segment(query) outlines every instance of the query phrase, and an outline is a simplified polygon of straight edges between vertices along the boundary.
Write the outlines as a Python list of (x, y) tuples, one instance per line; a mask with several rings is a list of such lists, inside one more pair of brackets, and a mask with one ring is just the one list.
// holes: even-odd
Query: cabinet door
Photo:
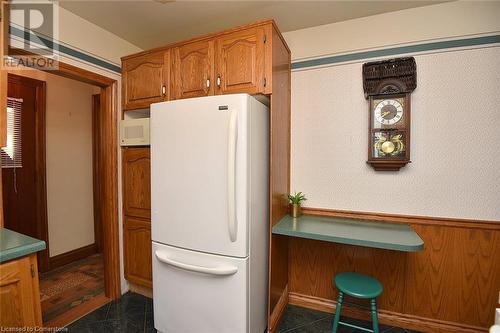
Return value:
[(214, 78), (214, 45), (212, 40), (204, 41), (195, 42), (176, 47), (173, 51), (174, 54), (172, 74), (173, 78), (173, 95), (176, 99), (205, 96), (213, 94)]
[(123, 152), (123, 201), (124, 215), (150, 219), (151, 213), (151, 184), (150, 161), (150, 148), (126, 148)]
[(148, 108), (151, 103), (159, 102), (164, 100), (168, 100), (169, 96), (170, 52), (171, 51), (167, 50), (124, 60), (122, 66), (122, 82), (123, 106), (124, 110), (131, 109)]
[(148, 221), (132, 218), (126, 216), (124, 220), (124, 265), (125, 277), (130, 281), (137, 284), (148, 287), (152, 287), (152, 261), (151, 249), (152, 245), (151, 240), (151, 223)]
[(217, 90), (217, 94), (238, 93), (243, 93), (256, 94), (264, 92), (264, 68), (265, 64), (264, 41), (264, 31), (262, 27), (257, 27), (225, 35), (216, 39), (216, 72), (218, 77)]
[(36, 273), (36, 259), (31, 261), (29, 256), (20, 259), (1, 264), (0, 267), (0, 327), (28, 327), (41, 326), (40, 302), (39, 297), (38, 284), (34, 285), (34, 279), (37, 282), (38, 277)]

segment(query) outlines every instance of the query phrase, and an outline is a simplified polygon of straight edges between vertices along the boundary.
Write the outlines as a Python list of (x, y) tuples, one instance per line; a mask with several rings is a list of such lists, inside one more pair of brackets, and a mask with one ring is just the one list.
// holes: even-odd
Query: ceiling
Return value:
[(60, 6), (143, 49), (147, 49), (194, 37), (199, 35), (222, 30), (262, 19), (274, 18), (279, 28), (283, 32), (373, 15), (388, 12), (434, 4), (445, 1), (393, 1), (278, 1), (170, 1), (166, 0), (120, 1), (82, 1), (74, 0), (68, 1), (60, 0)]

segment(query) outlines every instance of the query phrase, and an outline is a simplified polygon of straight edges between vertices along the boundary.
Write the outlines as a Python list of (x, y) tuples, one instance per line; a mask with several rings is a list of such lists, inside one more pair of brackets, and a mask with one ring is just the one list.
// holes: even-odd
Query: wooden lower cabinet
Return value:
[(133, 283), (150, 288), (152, 287), (152, 270), (151, 237), (151, 224), (150, 220), (141, 219), (125, 216), (124, 219), (124, 227), (123, 231), (124, 235), (124, 267), (126, 279)]
[(123, 150), (122, 165), (123, 187), (123, 207), (125, 216), (136, 217), (149, 220), (151, 215), (151, 192), (150, 149), (147, 147), (130, 147)]
[(0, 326), (3, 331), (9, 328), (30, 328), (42, 326), (42, 321), (38, 275), (36, 255), (32, 255), (0, 264)]
[(133, 284), (144, 287), (151, 288), (152, 284), (151, 239), (151, 193), (150, 149), (147, 147), (128, 147), (123, 150), (123, 157), (122, 161), (123, 167), (123, 203), (124, 217), (123, 228), (124, 250), (124, 267), (126, 279)]

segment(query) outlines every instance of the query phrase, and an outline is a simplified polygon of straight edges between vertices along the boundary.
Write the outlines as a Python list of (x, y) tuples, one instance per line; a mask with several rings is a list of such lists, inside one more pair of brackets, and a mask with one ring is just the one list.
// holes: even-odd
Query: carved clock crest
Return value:
[(365, 96), (369, 102), (368, 163), (377, 170), (397, 171), (410, 162), (410, 129), (411, 93), (416, 87), (416, 63), (414, 57), (402, 58), (367, 63), (363, 64), (363, 85)]

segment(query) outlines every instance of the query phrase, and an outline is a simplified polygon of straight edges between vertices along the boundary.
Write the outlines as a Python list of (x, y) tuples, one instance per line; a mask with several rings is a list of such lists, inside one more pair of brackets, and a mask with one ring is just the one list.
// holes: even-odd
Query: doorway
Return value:
[[(9, 131), (7, 147), (1, 150), (2, 161), (3, 203), (5, 227), (32, 237), (44, 240), (48, 245), (48, 234), (46, 216), (45, 163), (45, 108), (46, 86), (44, 81), (16, 75), (8, 74), (8, 110), (7, 114)], [(41, 271), (49, 270), (49, 249), (47, 245), (47, 249), (38, 253), (38, 263)]]
[(101, 188), (99, 184), (100, 116), (100, 102), (99, 87), (60, 76), (33, 70), (11, 71), (8, 75), (8, 114), (9, 119), (8, 144), (1, 152), (3, 160), (5, 185), (3, 191), (6, 228), (46, 241), (47, 249), (37, 257), (49, 263), (40, 270), (40, 293), (43, 321), (48, 327), (61, 327), (89, 311), (110, 301), (104, 294), (104, 265), (101, 253), (102, 248), (99, 204)]
[(104, 284), (105, 296), (111, 299), (121, 297), (120, 278), (120, 270), (118, 230), (118, 153), (117, 130), (117, 80), (64, 63), (59, 61), (59, 69), (49, 73), (98, 86), (100, 90), (100, 107), (95, 117), (100, 124), (99, 131), (99, 141), (95, 153), (99, 160), (98, 175), (95, 181), (99, 183), (100, 213), (98, 217), (102, 223), (101, 235), (102, 257), (104, 265)]

